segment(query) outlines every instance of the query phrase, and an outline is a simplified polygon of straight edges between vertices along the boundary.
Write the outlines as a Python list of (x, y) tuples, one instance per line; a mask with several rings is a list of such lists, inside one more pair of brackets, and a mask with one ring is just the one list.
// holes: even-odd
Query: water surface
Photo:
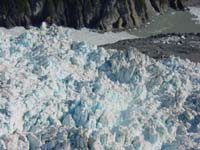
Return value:
[[(171, 9), (169, 9), (169, 12), (163, 15), (156, 16), (152, 17), (150, 24), (147, 24), (146, 26), (139, 30), (131, 30), (131, 34), (141, 37), (146, 37), (152, 35), (163, 33), (173, 33), (171, 32), (180, 33), (188, 33), (193, 32), (195, 33), (200, 32), (200, 24), (197, 23), (197, 20), (195, 20), (196, 16), (195, 16), (188, 11), (175, 11)], [(199, 10), (200, 12), (200, 7)]]

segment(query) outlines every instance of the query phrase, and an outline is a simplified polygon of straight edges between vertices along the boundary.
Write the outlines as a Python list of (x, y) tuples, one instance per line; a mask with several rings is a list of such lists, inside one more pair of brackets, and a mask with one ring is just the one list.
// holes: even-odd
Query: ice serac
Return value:
[(124, 51), (112, 50), (107, 50), (82, 42), (72, 42), (68, 36), (68, 30), (54, 26), (47, 28), (43, 25), (42, 29), (34, 28), (16, 37), (5, 38), (4, 33), (0, 33), (0, 51), (1, 49), (0, 61), (0, 150), (27, 150), (31, 149), (36, 150), (128, 150), (179, 150), (198, 149), (200, 141), (200, 97), (199, 93), (200, 89), (200, 64), (198, 64), (172, 56), (164, 60), (157, 61), (144, 55), (133, 49)]
[(125, 28), (138, 27), (150, 19), (148, 18), (157, 12), (163, 12), (167, 10), (168, 6), (172, 7), (176, 9), (184, 9), (183, 3), (181, 2), (185, 0), (0, 0), (0, 26), (8, 27), (19, 26), (40, 25), (44, 21), (53, 24), (61, 25), (78, 28), (83, 27), (96, 28), (104, 30), (108, 30)]

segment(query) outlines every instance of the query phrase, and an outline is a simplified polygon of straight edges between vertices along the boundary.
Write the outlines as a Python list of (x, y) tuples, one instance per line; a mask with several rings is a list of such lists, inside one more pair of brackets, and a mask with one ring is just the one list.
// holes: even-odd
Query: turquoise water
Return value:
[(144, 37), (157, 34), (164, 33), (172, 33), (170, 32), (183, 33), (193, 32), (195, 33), (200, 32), (200, 24), (198, 24), (192, 19), (196, 17), (189, 12), (177, 11), (175, 11), (170, 9), (169, 12), (163, 15), (157, 16), (152, 17), (150, 24), (147, 24), (146, 26), (139, 30), (131, 30), (130, 33), (140, 37)]

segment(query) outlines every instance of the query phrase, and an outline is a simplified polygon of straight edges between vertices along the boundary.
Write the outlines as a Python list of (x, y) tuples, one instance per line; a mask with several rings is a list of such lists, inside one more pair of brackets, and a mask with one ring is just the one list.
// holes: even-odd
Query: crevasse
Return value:
[(111, 50), (106, 50), (102, 48), (82, 42), (71, 41), (68, 35), (68, 30), (52, 26), (49, 28), (33, 28), (23, 33), (16, 37), (12, 36), (9, 38), (0, 33), (0, 150), (67, 150), (161, 150), (179, 150), (198, 149), (200, 145), (200, 65), (186, 60), (171, 56), (170, 58), (157, 61), (142, 54), (133, 48), (125, 51)]

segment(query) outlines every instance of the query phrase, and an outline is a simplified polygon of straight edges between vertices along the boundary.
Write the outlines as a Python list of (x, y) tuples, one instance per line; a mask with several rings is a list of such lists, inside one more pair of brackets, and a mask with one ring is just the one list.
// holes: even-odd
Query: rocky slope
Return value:
[(19, 26), (40, 25), (43, 20), (51, 24), (54, 23), (60, 25), (78, 28), (83, 26), (91, 28), (96, 28), (106, 30), (110, 30), (114, 28), (120, 29), (121, 28), (128, 28), (138, 26), (140, 26), (149, 19), (149, 17), (157, 12), (162, 12), (167, 11), (168, 5), (173, 8), (178, 9), (184, 9), (182, 2), (184, 0), (100, 0), (38, 0), (0, 0), (0, 26), (8, 27)]

